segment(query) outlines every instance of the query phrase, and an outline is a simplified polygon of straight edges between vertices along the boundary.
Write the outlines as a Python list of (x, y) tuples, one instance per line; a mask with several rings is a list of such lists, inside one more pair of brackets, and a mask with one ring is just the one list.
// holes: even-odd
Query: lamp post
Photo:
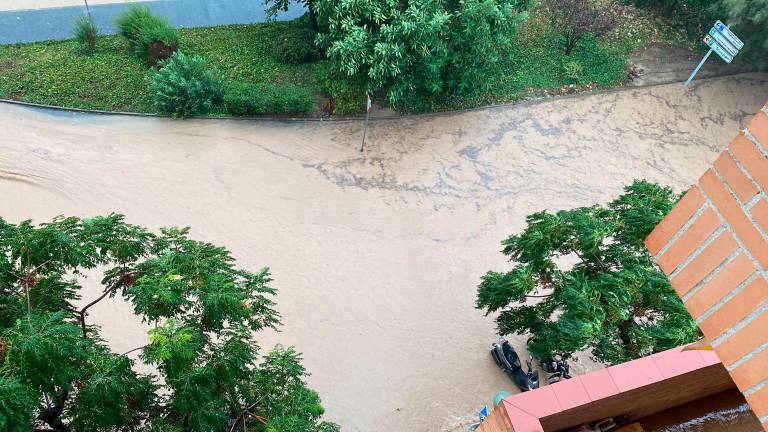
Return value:
[(364, 126), (364, 131), (361, 146), (359, 151), (363, 153), (366, 136), (368, 124), (369, 116), (372, 106), (372, 101), (369, 94), (368, 96), (367, 94), (366, 112)]
[(83, 0), (85, 5), (86, 11), (90, 21), (93, 22), (90, 10), (89, 5), (87, 0)]

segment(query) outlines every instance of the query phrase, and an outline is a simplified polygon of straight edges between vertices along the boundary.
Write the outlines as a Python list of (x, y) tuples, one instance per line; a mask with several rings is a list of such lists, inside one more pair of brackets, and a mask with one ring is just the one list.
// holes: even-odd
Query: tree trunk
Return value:
[(624, 348), (625, 353), (627, 353), (633, 358), (637, 358), (638, 354), (637, 349), (631, 338), (629, 331), (632, 322), (631, 320), (621, 321), (618, 325), (619, 335), (620, 339)]
[(565, 54), (566, 56), (570, 56), (577, 42), (579, 37), (574, 34), (567, 34), (565, 37)]
[(662, 9), (662, 13), (664, 17), (668, 18), (672, 17), (673, 13), (675, 10), (677, 6), (678, 1), (671, 1), (666, 4)]
[(310, 27), (313, 31), (317, 32), (319, 29), (316, 13), (315, 13), (312, 0), (307, 0), (306, 3), (308, 10)]

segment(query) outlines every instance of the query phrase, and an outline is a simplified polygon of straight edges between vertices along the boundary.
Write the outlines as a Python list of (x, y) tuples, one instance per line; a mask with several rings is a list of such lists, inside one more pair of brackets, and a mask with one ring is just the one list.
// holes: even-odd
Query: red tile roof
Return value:
[[(581, 414), (589, 416), (596, 412), (589, 406), (595, 406), (620, 395), (652, 388), (657, 385), (663, 385), (673, 378), (712, 367), (722, 371), (720, 360), (713, 351), (682, 351), (682, 347), (673, 349), (622, 364), (595, 371), (531, 391), (514, 395), (503, 399), (504, 409), (495, 411), (505, 412), (513, 432), (542, 432), (553, 429), (544, 427), (548, 423), (563, 423), (564, 419), (575, 418), (571, 413), (582, 407)], [(710, 382), (714, 387), (695, 388), (691, 391), (697, 397), (718, 392), (734, 386), (724, 371), (720, 374), (727, 378), (718, 382)], [(590, 420), (598, 420), (611, 415), (617, 415), (625, 413), (607, 411)], [(509, 429), (481, 429), (479, 431), (509, 431)], [(699, 379), (689, 379), (693, 388)], [(642, 404), (642, 397), (632, 403)], [(626, 410), (627, 406), (620, 406), (618, 410)], [(685, 397), (684, 392), (678, 392), (681, 397)], [(579, 425), (572, 423), (569, 427)], [(678, 402), (685, 403), (687, 399)]]

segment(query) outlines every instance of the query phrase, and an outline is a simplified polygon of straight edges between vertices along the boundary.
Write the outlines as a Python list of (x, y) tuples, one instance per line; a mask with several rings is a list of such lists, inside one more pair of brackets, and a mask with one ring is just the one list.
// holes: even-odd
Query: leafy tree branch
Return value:
[[(0, 431), (137, 431), (166, 432), (219, 430), (269, 432), (338, 432), (338, 426), (321, 420), (323, 411), (318, 394), (307, 388), (300, 355), (292, 348), (277, 347), (262, 358), (258, 353), (257, 332), (280, 325), (268, 269), (252, 272), (237, 267), (228, 249), (189, 238), (188, 228), (166, 228), (155, 234), (139, 226), (127, 224), (120, 214), (85, 219), (60, 217), (38, 226), (27, 220), (15, 225), (0, 219), (0, 414)], [(121, 354), (113, 353), (97, 327), (86, 323), (88, 311), (117, 296), (128, 302), (137, 316), (155, 326), (149, 333), (149, 343)], [(83, 304), (80, 295), (86, 272), (103, 271), (101, 295)], [(156, 369), (152, 374), (137, 373), (135, 361), (126, 355), (140, 350), (140, 360)]]
[[(545, 359), (558, 354), (566, 358), (578, 350), (590, 349), (598, 360), (613, 364), (620, 363), (697, 340), (700, 336), (698, 328), (669, 284), (668, 280), (652, 262), (642, 241), (673, 207), (677, 199), (670, 189), (644, 181), (636, 181), (625, 189), (625, 193), (606, 206), (593, 206), (560, 211), (556, 213), (538, 212), (527, 217), (527, 227), (519, 234), (511, 236), (502, 242), (504, 254), (510, 257), (514, 267), (506, 272), (489, 272), (482, 277), (477, 294), (476, 307), (489, 313), (498, 313), (496, 323), (501, 334), (521, 334), (530, 336), (529, 348), (534, 356)], [(532, 297), (542, 299), (532, 305), (525, 301)]]

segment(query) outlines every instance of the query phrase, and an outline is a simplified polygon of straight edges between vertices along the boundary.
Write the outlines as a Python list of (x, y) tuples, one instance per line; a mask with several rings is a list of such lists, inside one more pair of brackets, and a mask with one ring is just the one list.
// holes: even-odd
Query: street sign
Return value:
[(704, 38), (704, 42), (710, 49), (696, 67), (684, 84), (687, 87), (713, 52), (717, 53), (725, 63), (731, 63), (735, 57), (744, 46), (744, 44), (722, 21), (717, 20)]
[(489, 414), (489, 410), (487, 405), (480, 410), (479, 415), (479, 419), (481, 423), (485, 418), (487, 418)]
[(719, 20), (718, 19), (713, 27), (719, 32), (738, 50), (743, 49), (744, 44), (726, 25)]
[(739, 50), (729, 42), (725, 36), (714, 28), (709, 29), (709, 34), (715, 41), (719, 45), (727, 52), (729, 53), (731, 57), (735, 57)]
[(712, 37), (708, 35), (704, 37), (704, 42), (727, 63), (731, 63), (734, 57), (729, 53), (712, 38)]

